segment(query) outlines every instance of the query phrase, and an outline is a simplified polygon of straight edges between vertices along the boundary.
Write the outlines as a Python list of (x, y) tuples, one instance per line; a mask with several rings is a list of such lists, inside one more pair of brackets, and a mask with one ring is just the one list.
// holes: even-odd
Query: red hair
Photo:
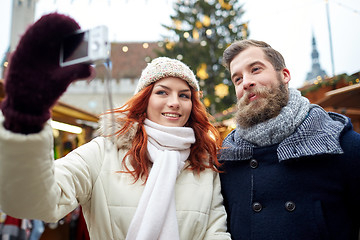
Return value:
[[(138, 125), (138, 129), (132, 143), (131, 147), (124, 157), (122, 163), (126, 170), (125, 172), (132, 174), (136, 182), (139, 178), (147, 180), (149, 173), (149, 169), (152, 164), (147, 154), (147, 136), (144, 125), (144, 121), (146, 118), (146, 113), (149, 100), (154, 84), (151, 84), (135, 95), (131, 98), (121, 107), (108, 112), (106, 113), (119, 113), (125, 117), (115, 120), (124, 122), (123, 127), (114, 135), (125, 134), (137, 121)], [(190, 169), (198, 174), (207, 168), (209, 168), (217, 172), (220, 165), (217, 159), (217, 155), (221, 145), (220, 135), (216, 128), (210, 123), (207, 114), (206, 108), (200, 100), (200, 94), (191, 87), (192, 110), (189, 119), (185, 126), (190, 127), (194, 130), (196, 142), (191, 146), (190, 155), (188, 159), (190, 163), (189, 168)], [(126, 157), (129, 157), (130, 164), (134, 170), (129, 169), (125, 161)]]

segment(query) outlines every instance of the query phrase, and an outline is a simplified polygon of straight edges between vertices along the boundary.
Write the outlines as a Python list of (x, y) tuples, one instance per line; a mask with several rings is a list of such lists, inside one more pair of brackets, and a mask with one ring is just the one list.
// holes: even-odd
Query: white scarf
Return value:
[(141, 197), (136, 211), (129, 228), (126, 239), (129, 240), (170, 240), (175, 240), (179, 239), (179, 235), (175, 204), (175, 185), (176, 179), (190, 154), (190, 147), (195, 141), (195, 137), (193, 129), (188, 127), (166, 127), (155, 123), (146, 118), (144, 124), (146, 132), (148, 136), (147, 148), (150, 159), (153, 163), (147, 182)]

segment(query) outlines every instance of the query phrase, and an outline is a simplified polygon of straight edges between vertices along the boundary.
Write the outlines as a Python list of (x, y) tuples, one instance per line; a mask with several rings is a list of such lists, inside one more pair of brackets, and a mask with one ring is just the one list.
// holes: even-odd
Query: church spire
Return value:
[(309, 82), (311, 82), (319, 78), (323, 78), (327, 76), (326, 72), (321, 68), (319, 60), (319, 53), (317, 49), (316, 40), (314, 34), (312, 34), (312, 51), (311, 55), (312, 61), (312, 66), (311, 71), (307, 73), (306, 81)]

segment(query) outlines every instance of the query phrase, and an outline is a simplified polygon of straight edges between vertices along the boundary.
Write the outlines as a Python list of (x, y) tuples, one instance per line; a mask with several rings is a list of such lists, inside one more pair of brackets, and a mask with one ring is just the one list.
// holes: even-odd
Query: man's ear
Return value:
[(288, 84), (291, 79), (290, 71), (286, 68), (285, 68), (281, 71), (282, 81), (286, 84)]

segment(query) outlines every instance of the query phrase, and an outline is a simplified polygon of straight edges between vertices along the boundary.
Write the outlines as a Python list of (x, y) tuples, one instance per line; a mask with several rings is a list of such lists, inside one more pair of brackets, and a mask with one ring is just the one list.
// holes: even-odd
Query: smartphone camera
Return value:
[(60, 52), (60, 66), (64, 67), (69, 66), (74, 64), (83, 63), (94, 64), (108, 60), (110, 57), (110, 44), (108, 40), (108, 30), (106, 26), (100, 26), (87, 30), (79, 30), (65, 37), (62, 42)]

